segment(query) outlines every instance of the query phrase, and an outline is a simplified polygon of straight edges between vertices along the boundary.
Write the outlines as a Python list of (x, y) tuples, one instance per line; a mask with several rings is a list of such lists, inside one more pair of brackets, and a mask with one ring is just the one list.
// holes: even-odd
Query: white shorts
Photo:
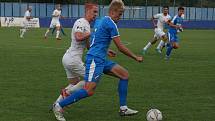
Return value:
[(50, 27), (48, 28), (53, 28), (58, 26), (59, 28), (61, 26), (60, 22), (51, 22)]
[(62, 63), (66, 72), (67, 78), (70, 79), (78, 77), (84, 77), (85, 73), (85, 68), (84, 63), (83, 63), (81, 58), (78, 56), (74, 56), (72, 57), (69, 53), (65, 53), (62, 59)]
[(158, 39), (162, 38), (163, 35), (164, 37), (165, 33), (165, 32), (159, 28), (155, 28), (154, 31), (155, 32), (154, 37), (156, 37)]
[(23, 20), (21, 23), (21, 27), (26, 28), (28, 28), (28, 25), (29, 21), (27, 20)]

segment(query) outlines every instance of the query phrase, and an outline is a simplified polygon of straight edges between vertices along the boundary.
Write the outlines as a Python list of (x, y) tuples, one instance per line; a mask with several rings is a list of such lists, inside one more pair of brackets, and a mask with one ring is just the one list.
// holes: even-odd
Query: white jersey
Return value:
[(68, 79), (72, 79), (76, 77), (84, 77), (85, 72), (85, 68), (84, 64), (82, 60), (82, 56), (85, 48), (86, 48), (86, 41), (80, 41), (78, 42), (75, 37), (75, 33), (78, 32), (83, 32), (81, 33), (90, 32), (90, 25), (88, 21), (84, 18), (79, 18), (81, 19), (76, 20), (76, 22), (74, 23), (72, 31), (71, 36), (72, 39), (70, 48), (67, 51), (64, 55), (62, 61), (64, 67), (66, 72), (67, 76)]
[(72, 39), (71, 43), (71, 47), (67, 50), (67, 54), (68, 53), (72, 56), (79, 56), (79, 58), (82, 58), (83, 53), (85, 48), (86, 48), (86, 41), (80, 41), (78, 42), (75, 37), (75, 33), (78, 32), (83, 32), (81, 33), (90, 32), (90, 25), (88, 21), (84, 18), (81, 18), (77, 20), (76, 21), (73, 26), (71, 34), (71, 39)]
[(52, 19), (51, 23), (59, 23), (59, 21), (61, 14), (61, 10), (55, 9), (52, 14), (53, 15), (58, 17), (52, 17)]
[(31, 12), (28, 11), (30, 10), (27, 10), (24, 15), (24, 19), (27, 20), (29, 20), (26, 18), (31, 16)]
[(162, 30), (164, 29), (164, 25), (167, 21), (171, 20), (171, 17), (168, 13), (165, 17), (163, 13), (158, 13), (160, 14), (155, 14), (153, 17), (157, 19), (158, 19), (157, 25), (157, 29), (158, 28)]

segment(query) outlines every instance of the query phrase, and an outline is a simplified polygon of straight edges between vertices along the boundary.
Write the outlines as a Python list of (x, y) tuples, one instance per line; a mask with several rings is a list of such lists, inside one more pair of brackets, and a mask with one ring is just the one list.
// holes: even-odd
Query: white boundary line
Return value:
[[(48, 49), (53, 49), (62, 50), (66, 50), (67, 48), (51, 47), (52, 46), (38, 46), (34, 45), (36, 46), (25, 46), (30, 48), (32, 48), (30, 47), (35, 48)], [(121, 41), (124, 45), (129, 45), (133, 43), (126, 41)], [(11, 44), (9, 45), (8, 43), (8, 46), (18, 46), (15, 44)], [(4, 47), (0, 47), (1, 48), (2, 48)]]
[(126, 41), (122, 41), (123, 44), (128, 45), (133, 44), (130, 42)]
[(36, 48), (51, 49), (64, 50), (67, 48), (60, 48), (47, 46), (30, 46)]

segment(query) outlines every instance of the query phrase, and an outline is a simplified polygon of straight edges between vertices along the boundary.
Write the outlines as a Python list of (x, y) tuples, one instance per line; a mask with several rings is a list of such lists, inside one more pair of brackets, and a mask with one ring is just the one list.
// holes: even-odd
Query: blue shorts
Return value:
[(99, 82), (99, 80), (103, 73), (105, 73), (110, 72), (112, 68), (116, 65), (116, 63), (109, 60), (105, 60), (100, 58), (89, 55), (87, 55), (86, 58), (86, 67), (84, 80), (87, 82), (97, 82), (95, 83)]
[(177, 33), (172, 32), (168, 32), (168, 36), (169, 42), (179, 42), (179, 40), (177, 34)]

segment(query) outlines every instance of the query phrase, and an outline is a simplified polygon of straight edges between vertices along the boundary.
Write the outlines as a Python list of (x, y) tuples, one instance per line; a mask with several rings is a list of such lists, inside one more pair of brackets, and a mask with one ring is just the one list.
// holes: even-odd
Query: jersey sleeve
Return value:
[(176, 25), (176, 20), (177, 22), (176, 18), (177, 20), (177, 16), (174, 16), (171, 22), (175, 25)]
[(110, 26), (110, 30), (111, 38), (114, 38), (120, 36), (119, 33), (117, 25), (113, 22), (112, 22), (108, 25)]
[(60, 14), (59, 13), (57, 10), (54, 10), (52, 15), (56, 16)]
[(86, 32), (90, 32), (90, 27), (87, 26), (84, 22), (80, 21), (79, 21), (75, 24), (77, 24), (75, 29), (74, 32), (82, 32), (82, 33)]
[(25, 14), (26, 17), (30, 17), (30, 12), (28, 11), (26, 11)]
[(156, 14), (152, 17), (158, 19), (160, 16), (160, 14)]

